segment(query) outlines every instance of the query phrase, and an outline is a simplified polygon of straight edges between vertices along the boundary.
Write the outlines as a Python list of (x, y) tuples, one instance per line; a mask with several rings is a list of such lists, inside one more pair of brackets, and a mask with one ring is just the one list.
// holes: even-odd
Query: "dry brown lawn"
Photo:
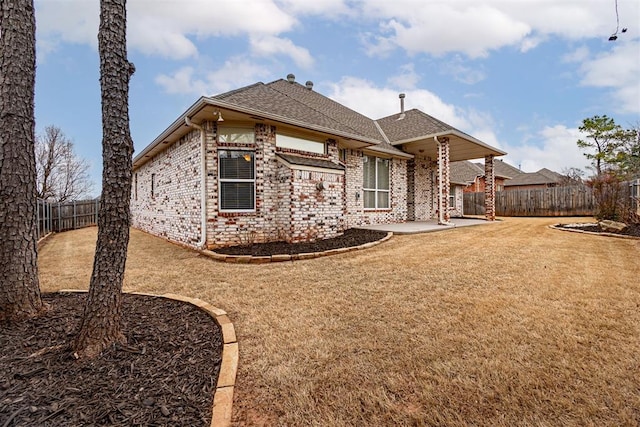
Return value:
[[(505, 219), (502, 223), (410, 236), (399, 236), (372, 249), (319, 259), (262, 265), (223, 264), (136, 230), (132, 231), (124, 289), (159, 293), (172, 292), (203, 299), (227, 311), (235, 324), (240, 346), (240, 364), (234, 404), (234, 425), (329, 426), (453, 426), (464, 425), (531, 426), (638, 426), (640, 420), (640, 241), (570, 233), (546, 228), (557, 219)], [(40, 251), (41, 285), (44, 291), (88, 287), (97, 229), (91, 228), (55, 235)]]

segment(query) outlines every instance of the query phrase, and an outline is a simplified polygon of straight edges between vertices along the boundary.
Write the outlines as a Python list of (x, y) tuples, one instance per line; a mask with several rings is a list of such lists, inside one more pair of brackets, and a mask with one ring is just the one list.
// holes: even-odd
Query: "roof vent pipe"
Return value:
[(290, 83), (294, 83), (295, 81), (295, 75), (291, 73), (287, 75), (287, 81)]
[(400, 114), (397, 120), (401, 120), (405, 118), (404, 97), (405, 98), (406, 95), (404, 93), (400, 93), (399, 95), (400, 101), (400, 105), (401, 109)]
[(307, 81), (305, 85), (308, 90), (312, 90), (313, 89), (313, 85), (314, 85), (312, 81)]

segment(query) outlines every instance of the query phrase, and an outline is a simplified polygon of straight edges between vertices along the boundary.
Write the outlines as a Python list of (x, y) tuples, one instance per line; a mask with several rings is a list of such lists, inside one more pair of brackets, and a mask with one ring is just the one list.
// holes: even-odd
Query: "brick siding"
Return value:
[[(304, 241), (334, 237), (349, 228), (365, 225), (432, 219), (436, 210), (436, 190), (437, 163), (425, 158), (418, 157), (410, 161), (403, 159), (390, 159), (390, 208), (372, 211), (363, 209), (363, 151), (345, 149), (345, 171), (287, 164), (277, 156), (276, 139), (276, 126), (255, 124), (255, 144), (217, 143), (217, 121), (208, 121), (201, 124), (205, 132), (206, 156), (206, 205), (207, 219), (206, 242), (208, 248), (282, 240), (292, 242)], [(131, 205), (133, 226), (151, 233), (195, 248), (201, 240), (200, 152), (200, 130), (194, 129), (143, 165), (135, 170), (134, 188)], [(220, 149), (245, 149), (254, 152), (255, 166), (255, 212), (220, 212), (218, 196), (218, 153)], [(299, 152), (294, 154), (338, 162), (338, 143), (330, 138), (326, 141), (327, 155), (321, 155)], [(155, 179), (153, 197), (151, 193), (151, 176)]]

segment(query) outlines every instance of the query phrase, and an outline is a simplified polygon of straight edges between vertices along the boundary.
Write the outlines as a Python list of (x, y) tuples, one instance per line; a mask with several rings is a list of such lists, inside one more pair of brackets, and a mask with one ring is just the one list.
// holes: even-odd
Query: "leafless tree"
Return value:
[(562, 173), (561, 184), (566, 186), (583, 184), (583, 178), (585, 173), (582, 169), (574, 167), (568, 167), (562, 169)]
[(100, 0), (100, 27), (98, 32), (103, 134), (103, 171), (101, 204), (98, 217), (98, 235), (89, 292), (80, 328), (71, 345), (76, 357), (87, 358), (96, 357), (106, 348), (116, 343), (126, 342), (121, 325), (121, 294), (124, 275), (129, 237), (133, 142), (130, 135), (128, 104), (129, 81), (136, 68), (127, 60), (126, 39), (126, 0)]
[(35, 145), (37, 180), (37, 196), (42, 199), (61, 202), (80, 199), (88, 197), (93, 186), (88, 173), (90, 166), (88, 162), (75, 154), (73, 143), (62, 131), (58, 126), (47, 126), (42, 134), (37, 137)]
[(36, 179), (34, 145), (35, 21), (33, 0), (1, 0), (0, 6), (0, 221), (0, 319), (21, 319), (36, 316), (43, 311), (44, 307), (40, 296), (37, 261), (36, 197), (35, 184)]

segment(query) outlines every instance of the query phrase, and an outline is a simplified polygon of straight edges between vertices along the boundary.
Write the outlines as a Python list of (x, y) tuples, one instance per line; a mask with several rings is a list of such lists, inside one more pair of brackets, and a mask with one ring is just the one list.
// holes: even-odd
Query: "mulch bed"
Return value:
[(640, 223), (629, 224), (627, 228), (622, 231), (610, 230), (604, 230), (600, 225), (594, 224), (587, 224), (583, 225), (577, 224), (559, 224), (556, 226), (560, 228), (575, 229), (591, 232), (598, 233), (609, 233), (632, 236), (640, 237)]
[(313, 242), (289, 243), (283, 241), (264, 243), (256, 243), (248, 245), (226, 247), (214, 249), (216, 253), (232, 255), (270, 256), (271, 255), (321, 252), (330, 250), (356, 246), (380, 240), (386, 236), (387, 232), (373, 230), (359, 229), (347, 229), (342, 235), (328, 239), (320, 240)]
[(0, 426), (210, 426), (214, 393), (221, 363), (222, 339), (220, 328), (210, 316), (191, 304), (161, 298), (123, 294), (123, 326), (128, 342), (126, 347), (116, 346), (104, 352), (102, 356), (93, 360), (76, 360), (65, 346), (77, 330), (82, 315), (86, 294), (73, 294), (45, 294), (42, 299), (50, 305), (50, 310), (45, 316), (21, 323), (0, 325)]

